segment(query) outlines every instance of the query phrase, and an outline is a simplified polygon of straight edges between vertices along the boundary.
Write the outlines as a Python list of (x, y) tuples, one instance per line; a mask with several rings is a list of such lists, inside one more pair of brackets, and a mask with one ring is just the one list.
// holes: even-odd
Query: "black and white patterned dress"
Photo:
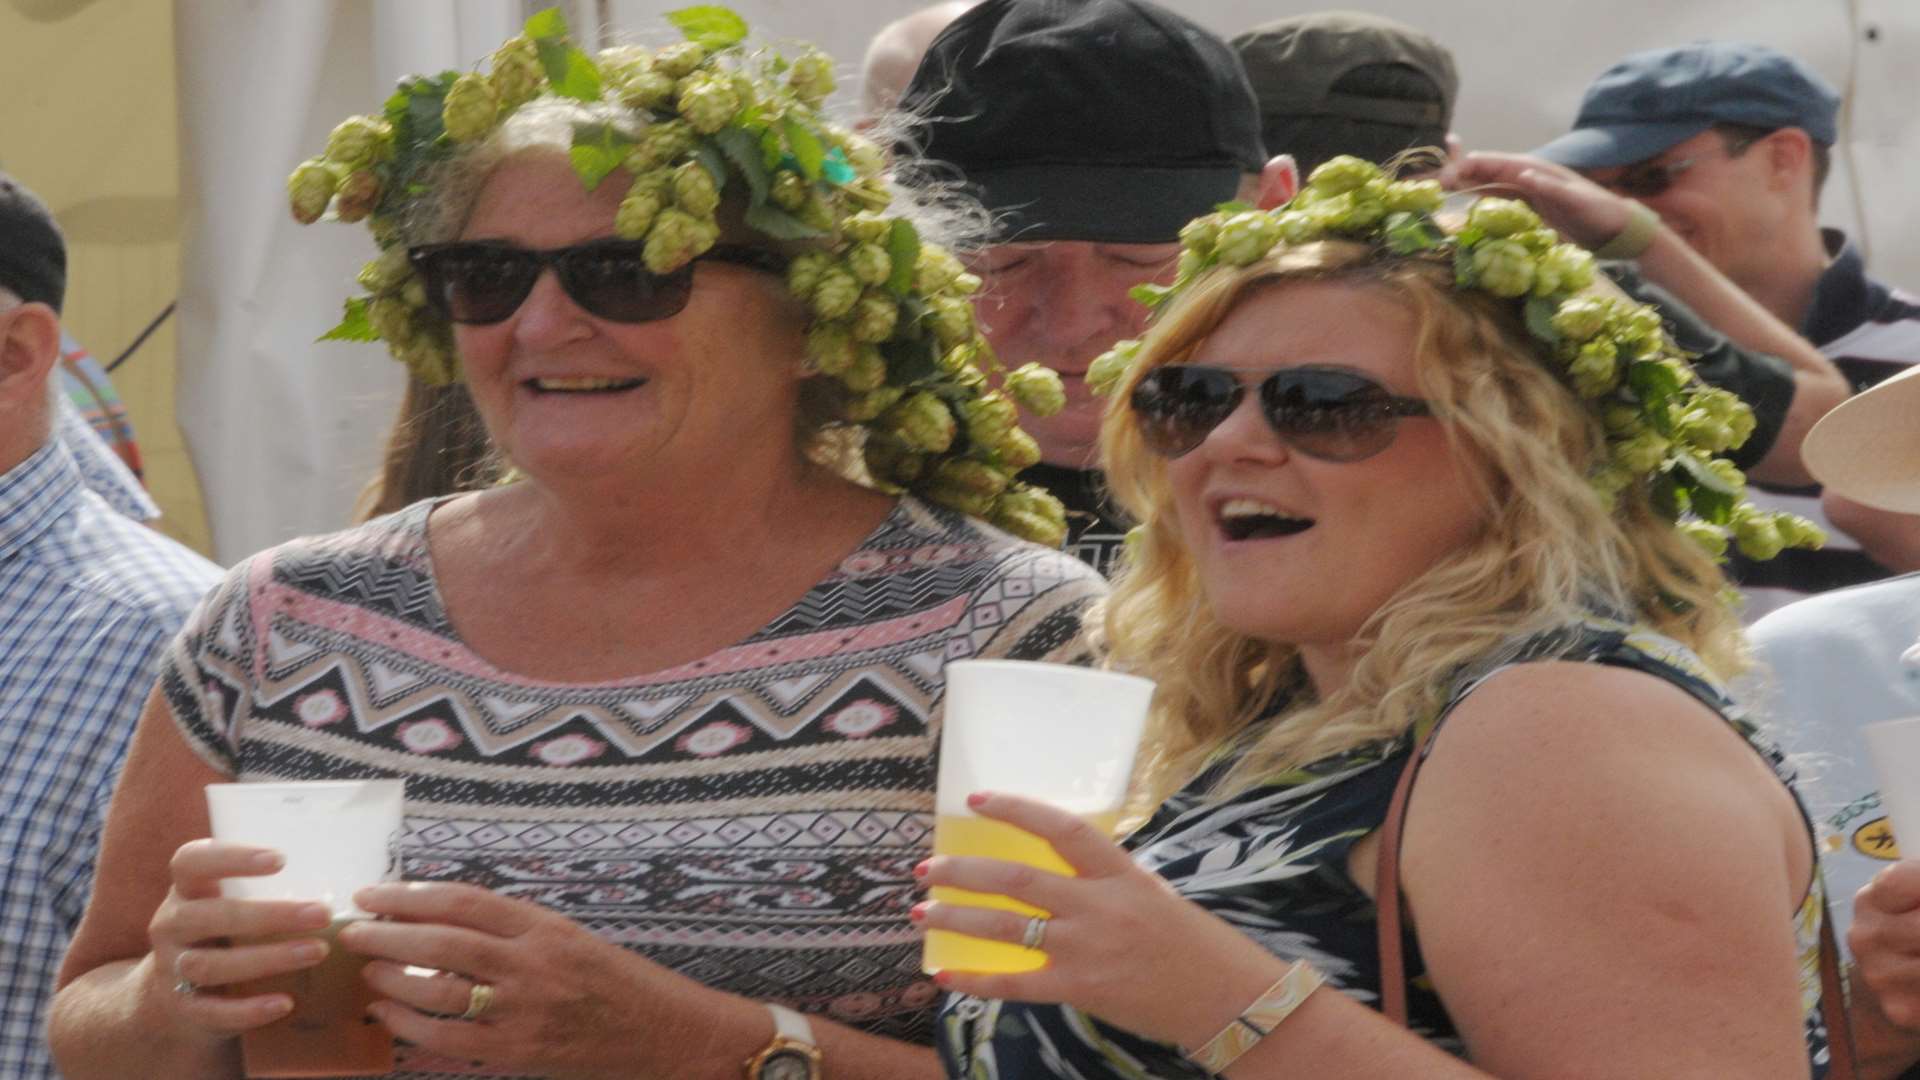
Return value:
[[(400, 777), (406, 780), (405, 878), (468, 882), (545, 905), (676, 971), (722, 990), (822, 1014), (880, 1034), (928, 1043), (937, 992), (919, 971), (920, 941), (906, 915), (917, 894), (910, 869), (930, 852), (937, 727), (946, 661), (972, 657), (1075, 659), (1081, 613), (1105, 585), (1085, 564), (909, 497), (802, 600), (744, 641), (673, 669), (591, 685), (545, 683), (500, 671), (466, 647), (446, 617), (426, 542), (427, 503), (340, 534), (294, 542), (248, 559), (203, 604), (172, 649), (163, 688), (181, 731), (208, 763), (242, 780)], [(399, 1077), (470, 1074), (471, 1066), (403, 1050)]]

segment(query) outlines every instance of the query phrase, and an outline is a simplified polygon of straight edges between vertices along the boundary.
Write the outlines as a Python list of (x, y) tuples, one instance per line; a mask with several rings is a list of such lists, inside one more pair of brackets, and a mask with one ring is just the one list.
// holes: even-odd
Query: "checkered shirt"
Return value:
[(58, 439), (0, 477), (0, 1078), (55, 1078), (43, 1030), (58, 964), (88, 898), (101, 825), (115, 778), (144, 699), (154, 684), (164, 649), (200, 597), (220, 579), (220, 569), (185, 548), (116, 512), (86, 486), (73, 457)]

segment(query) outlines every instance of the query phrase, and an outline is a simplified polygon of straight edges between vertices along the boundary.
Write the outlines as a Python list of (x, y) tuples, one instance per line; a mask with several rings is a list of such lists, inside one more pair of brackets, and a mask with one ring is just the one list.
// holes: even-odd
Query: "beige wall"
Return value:
[[(104, 364), (114, 359), (175, 296), (179, 285), (178, 151), (172, 4), (158, 0), (0, 0), (0, 165), (45, 198), (68, 236), (70, 266), (65, 325)], [(148, 486), (164, 511), (163, 529), (204, 553), (210, 548), (199, 489), (174, 419), (175, 330), (170, 320), (112, 378), (129, 408), (145, 460)]]

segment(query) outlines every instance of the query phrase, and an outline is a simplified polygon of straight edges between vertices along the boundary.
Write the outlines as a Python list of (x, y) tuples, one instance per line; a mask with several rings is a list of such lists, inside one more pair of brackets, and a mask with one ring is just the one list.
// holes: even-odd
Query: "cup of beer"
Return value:
[[(952, 662), (947, 667), (936, 799), (935, 853), (998, 858), (1025, 863), (1053, 873), (1072, 874), (1073, 870), (1046, 841), (1014, 826), (979, 816), (965, 805), (968, 795), (984, 790), (1033, 798), (1081, 816), (1109, 835), (1118, 822), (1154, 687), (1150, 680), (1130, 675), (1038, 662), (991, 660)], [(1021, 972), (1037, 969), (1045, 964), (1044, 950), (933, 929), (926, 934), (923, 971)], [(1041, 915), (1049, 914), (1012, 898), (938, 886), (931, 893), (935, 900)]]
[(1866, 725), (1863, 730), (1869, 748), (1872, 765), (1879, 783), (1879, 801), (1888, 816), (1896, 846), (1909, 858), (1920, 855), (1920, 717), (1909, 717)]
[(322, 1077), (387, 1075), (394, 1068), (393, 1036), (365, 1012), (374, 995), (360, 975), (368, 959), (339, 948), (335, 939), (343, 925), (369, 915), (354, 905), (351, 897), (360, 888), (396, 877), (402, 822), (403, 780), (212, 784), (206, 790), (214, 839), (273, 848), (285, 857), (285, 866), (273, 876), (223, 878), (222, 895), (248, 899), (319, 901), (331, 907), (334, 918), (327, 929), (297, 936), (324, 939), (330, 951), (318, 966), (235, 986), (236, 996), (286, 992), (295, 1006), (287, 1017), (242, 1034), (242, 1063), (247, 1077)]

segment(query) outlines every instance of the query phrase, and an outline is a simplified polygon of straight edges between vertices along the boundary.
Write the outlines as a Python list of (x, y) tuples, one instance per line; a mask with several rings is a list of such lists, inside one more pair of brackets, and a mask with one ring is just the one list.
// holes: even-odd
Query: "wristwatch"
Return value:
[(775, 1033), (771, 1042), (744, 1063), (744, 1077), (748, 1080), (822, 1080), (822, 1054), (815, 1044), (810, 1023), (803, 1015), (778, 1005), (766, 1004), (775, 1026)]

